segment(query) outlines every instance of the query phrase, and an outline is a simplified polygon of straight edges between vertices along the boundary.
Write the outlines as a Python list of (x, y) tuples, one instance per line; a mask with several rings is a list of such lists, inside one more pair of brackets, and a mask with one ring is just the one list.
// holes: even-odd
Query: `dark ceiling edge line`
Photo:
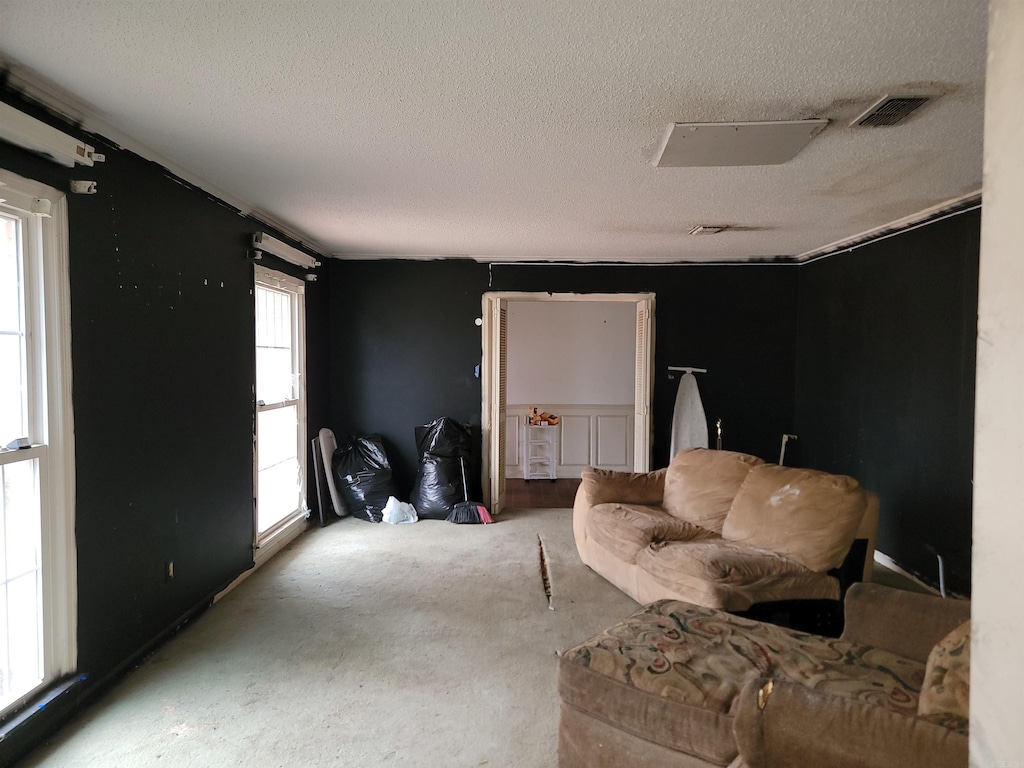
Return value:
[(759, 259), (743, 260), (687, 262), (635, 262), (533, 261), (527, 260), (515, 261), (487, 262), (489, 267), (514, 266), (591, 266), (654, 267), (666, 266), (677, 267), (726, 266), (799, 266), (816, 262), (836, 255), (851, 252), (857, 249), (982, 207), (982, 193), (975, 193), (966, 198), (958, 199), (947, 207), (938, 210), (912, 223), (887, 225), (858, 240), (808, 258), (779, 256)]
[(893, 226), (889, 229), (883, 229), (861, 240), (809, 258), (797, 261), (797, 265), (811, 264), (824, 259), (841, 254), (848, 253), (858, 249), (941, 221), (961, 214), (980, 209), (983, 206), (980, 193), (967, 200), (963, 200), (945, 210), (937, 211), (933, 214), (916, 222), (902, 226)]
[(599, 261), (564, 260), (536, 260), (496, 261), (484, 262), (490, 267), (520, 267), (525, 266), (534, 267), (553, 266), (564, 267), (568, 266), (583, 267), (703, 267), (740, 266), (796, 266), (801, 263), (793, 257), (785, 257), (781, 256), (759, 259), (743, 260), (733, 259), (725, 261), (675, 261), (653, 262)]
[(483, 256), (471, 256), (463, 254), (419, 256), (404, 254), (355, 255), (338, 253), (332, 255), (335, 260), (351, 263), (369, 261), (441, 261), (468, 260), (487, 265), (490, 272), (496, 267), (705, 267), (732, 266), (799, 266), (855, 250), (859, 248), (981, 207), (982, 195), (981, 191), (958, 198), (904, 218), (843, 241), (830, 250), (810, 251), (814, 256), (777, 256), (740, 259), (697, 261), (667, 261), (651, 262), (586, 260), (578, 259), (513, 259), (489, 260)]

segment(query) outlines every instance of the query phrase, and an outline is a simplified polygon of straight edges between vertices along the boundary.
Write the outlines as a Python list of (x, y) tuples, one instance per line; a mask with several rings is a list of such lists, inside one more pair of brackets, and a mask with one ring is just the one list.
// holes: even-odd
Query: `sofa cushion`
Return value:
[(653, 542), (705, 539), (715, 535), (686, 521), (676, 519), (657, 507), (633, 504), (605, 503), (592, 508), (586, 522), (587, 537), (626, 563), (634, 563), (638, 553)]
[(734, 498), (751, 468), (764, 463), (760, 458), (741, 453), (698, 448), (681, 451), (671, 460), (665, 476), (662, 506), (672, 515), (718, 533), (722, 532), (722, 525)]
[(914, 717), (925, 666), (873, 647), (806, 634), (677, 601), (661, 600), (646, 607), (619, 624), (562, 654), (559, 664), (559, 692), (564, 702), (640, 737), (723, 766), (738, 754), (732, 728), (737, 696), (747, 682), (764, 676), (789, 680), (812, 689)]
[(722, 534), (725, 539), (780, 553), (818, 572), (824, 572), (837, 567), (842, 563), (853, 542), (866, 506), (866, 496), (854, 478), (812, 470), (769, 465), (752, 468), (736, 495), (722, 528)]
[(775, 553), (720, 539), (700, 541), (654, 543), (637, 553), (638, 582), (646, 583), (647, 577), (659, 586), (654, 592), (643, 590), (643, 598), (671, 596), (715, 609), (735, 611), (747, 610), (755, 603), (792, 599), (811, 599), (838, 600), (840, 596), (839, 581), (832, 576), (812, 571), (799, 563)]
[(771, 552), (721, 539), (711, 541), (652, 543), (642, 557), (642, 567), (658, 580), (670, 585), (676, 576), (680, 574), (731, 584), (743, 584), (765, 578), (795, 575), (816, 575), (800, 563)]
[(588, 467), (581, 472), (581, 483), (589, 503), (595, 505), (610, 502), (619, 502), (628, 504), (659, 505), (662, 500), (664, 483), (665, 469), (647, 473), (633, 473), (599, 469)]
[[(919, 714), (936, 719), (949, 727), (957, 727), (956, 718), (966, 721), (969, 711), (970, 623), (968, 620), (952, 631), (937, 644), (930, 653), (926, 664), (925, 681), (919, 704)], [(954, 722), (948, 722), (947, 714)]]

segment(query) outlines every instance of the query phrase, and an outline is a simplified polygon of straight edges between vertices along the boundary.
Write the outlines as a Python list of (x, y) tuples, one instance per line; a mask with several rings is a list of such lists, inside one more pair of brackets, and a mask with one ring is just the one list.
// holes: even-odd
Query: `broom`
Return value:
[(466, 478), (464, 457), (459, 457), (464, 494), (464, 501), (456, 504), (447, 518), (448, 522), (459, 524), (466, 524), (493, 523), (492, 519), (484, 505), (477, 502), (468, 501), (468, 486)]

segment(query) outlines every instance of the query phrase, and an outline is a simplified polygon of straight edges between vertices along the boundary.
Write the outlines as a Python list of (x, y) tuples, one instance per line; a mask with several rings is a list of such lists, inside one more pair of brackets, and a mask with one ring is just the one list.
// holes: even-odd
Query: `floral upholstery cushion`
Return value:
[(966, 728), (969, 710), (970, 624), (968, 620), (952, 631), (933, 648), (926, 663), (925, 678), (919, 701), (919, 714), (928, 719), (958, 730)]
[(905, 714), (916, 715), (925, 669), (920, 663), (906, 660), (885, 650), (796, 631), (676, 601), (661, 600), (634, 614), (631, 618), (565, 653), (565, 657), (635, 688), (682, 700), (724, 713), (729, 711), (736, 695), (747, 681), (760, 677), (780, 677), (829, 694), (841, 695)]
[(870, 646), (803, 633), (674, 600), (661, 600), (649, 605), (621, 623), (564, 653), (559, 664), (559, 691), (565, 703), (641, 737), (720, 765), (727, 765), (737, 754), (732, 728), (736, 697), (748, 681), (764, 677), (780, 678), (832, 695), (836, 695), (913, 717), (918, 715), (918, 700), (925, 673), (925, 665)]

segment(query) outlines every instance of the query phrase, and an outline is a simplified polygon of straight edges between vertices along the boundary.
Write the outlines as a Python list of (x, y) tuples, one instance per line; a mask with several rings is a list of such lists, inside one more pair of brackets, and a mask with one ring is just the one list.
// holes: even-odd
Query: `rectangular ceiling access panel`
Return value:
[(716, 123), (675, 123), (668, 126), (656, 167), (744, 166), (781, 164), (791, 159), (828, 125), (828, 119), (810, 119), (808, 120)]

